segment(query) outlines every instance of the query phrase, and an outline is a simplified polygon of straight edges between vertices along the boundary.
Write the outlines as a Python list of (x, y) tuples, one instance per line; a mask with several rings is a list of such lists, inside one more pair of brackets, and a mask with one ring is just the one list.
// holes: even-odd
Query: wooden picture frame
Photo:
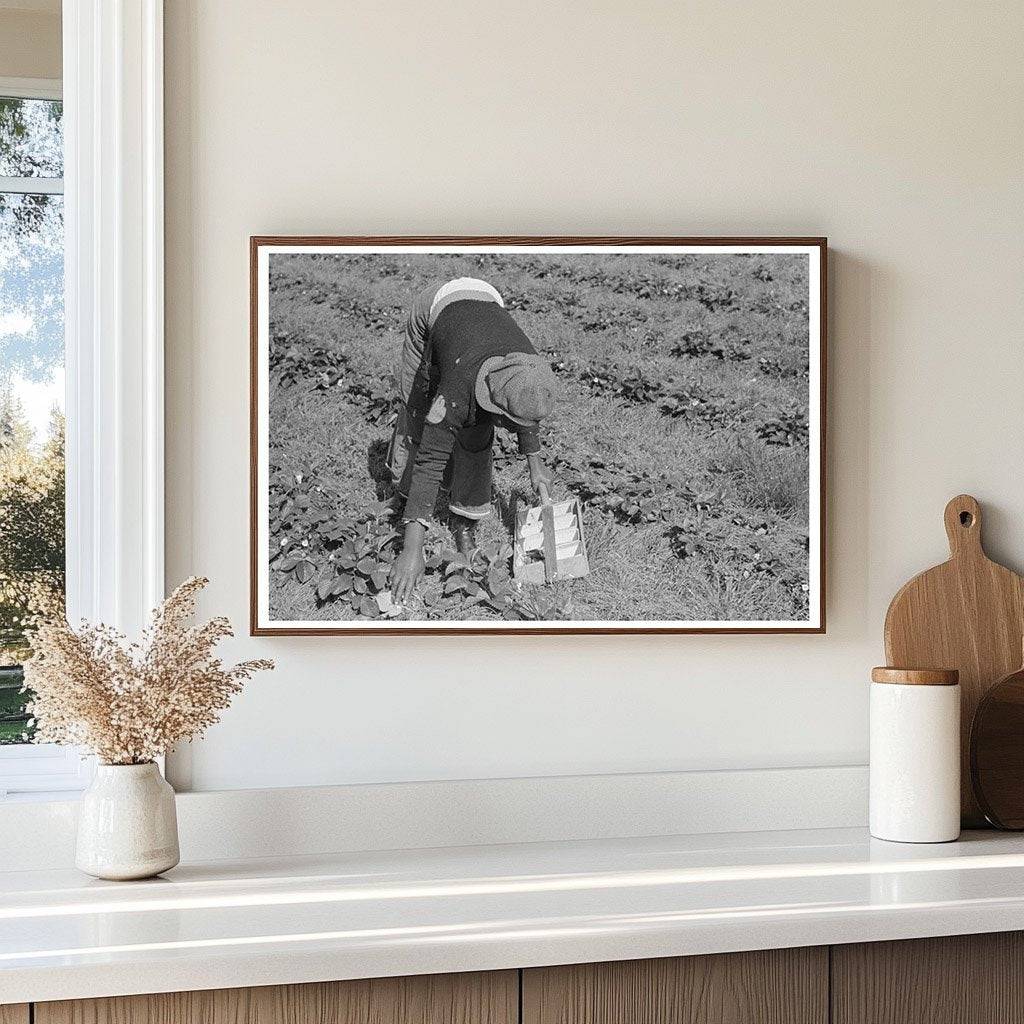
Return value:
[[(827, 347), (827, 241), (824, 237), (548, 236), (273, 236), (250, 237), (250, 633), (255, 636), (435, 635), (682, 634), (823, 634), (826, 630), (826, 519)], [(270, 255), (367, 256), (463, 255), (481, 260), (499, 255), (571, 255), (726, 256), (797, 254), (807, 256), (807, 413), (805, 426), (808, 476), (806, 620), (667, 620), (472, 621), (402, 620), (362, 621), (276, 620), (270, 615), (269, 474)], [(770, 270), (763, 271), (762, 279), (771, 280)]]

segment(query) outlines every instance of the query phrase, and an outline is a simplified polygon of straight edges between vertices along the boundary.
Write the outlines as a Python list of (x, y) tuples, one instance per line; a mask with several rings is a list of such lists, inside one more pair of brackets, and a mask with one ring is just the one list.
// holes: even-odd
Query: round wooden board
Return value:
[(970, 764), (973, 792), (986, 819), (996, 827), (1013, 830), (1024, 830), (1024, 667), (992, 686), (980, 700), (972, 725), (970, 737)]

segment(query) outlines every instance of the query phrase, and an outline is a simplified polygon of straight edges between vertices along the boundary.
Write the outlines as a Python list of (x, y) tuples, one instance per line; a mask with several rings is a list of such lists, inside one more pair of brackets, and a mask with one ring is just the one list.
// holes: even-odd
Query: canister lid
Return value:
[(871, 678), (874, 683), (942, 686), (957, 685), (959, 681), (959, 674), (957, 669), (939, 669), (933, 668), (911, 669), (888, 667), (876, 667), (872, 669)]

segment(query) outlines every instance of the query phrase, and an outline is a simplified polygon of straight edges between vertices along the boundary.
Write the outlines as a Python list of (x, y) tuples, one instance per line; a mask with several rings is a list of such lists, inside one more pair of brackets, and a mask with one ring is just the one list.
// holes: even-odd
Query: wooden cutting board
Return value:
[(969, 754), (970, 728), (979, 701), (990, 686), (1019, 667), (1022, 637), (1024, 633), (1024, 578), (987, 558), (982, 547), (982, 511), (977, 501), (969, 495), (958, 495), (947, 504), (944, 518), (951, 559), (912, 578), (892, 599), (885, 620), (885, 652), (888, 665), (901, 668), (958, 668), (962, 695), (961, 750), (961, 813), (964, 827), (984, 827), (985, 819), (972, 793)]

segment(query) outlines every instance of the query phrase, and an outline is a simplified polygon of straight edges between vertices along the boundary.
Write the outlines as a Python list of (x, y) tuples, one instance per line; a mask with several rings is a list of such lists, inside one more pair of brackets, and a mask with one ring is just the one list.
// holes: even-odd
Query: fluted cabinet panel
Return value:
[(828, 955), (826, 947), (815, 947), (532, 969), (523, 972), (523, 1024), (758, 1024), (828, 1024)]
[(518, 980), (516, 971), (443, 975), (161, 994), (36, 1004), (34, 1024), (516, 1024), (518, 1017)]
[(993, 933), (987, 934), (833, 946), (832, 951), (832, 1024), (1024, 1024), (1024, 933)]

